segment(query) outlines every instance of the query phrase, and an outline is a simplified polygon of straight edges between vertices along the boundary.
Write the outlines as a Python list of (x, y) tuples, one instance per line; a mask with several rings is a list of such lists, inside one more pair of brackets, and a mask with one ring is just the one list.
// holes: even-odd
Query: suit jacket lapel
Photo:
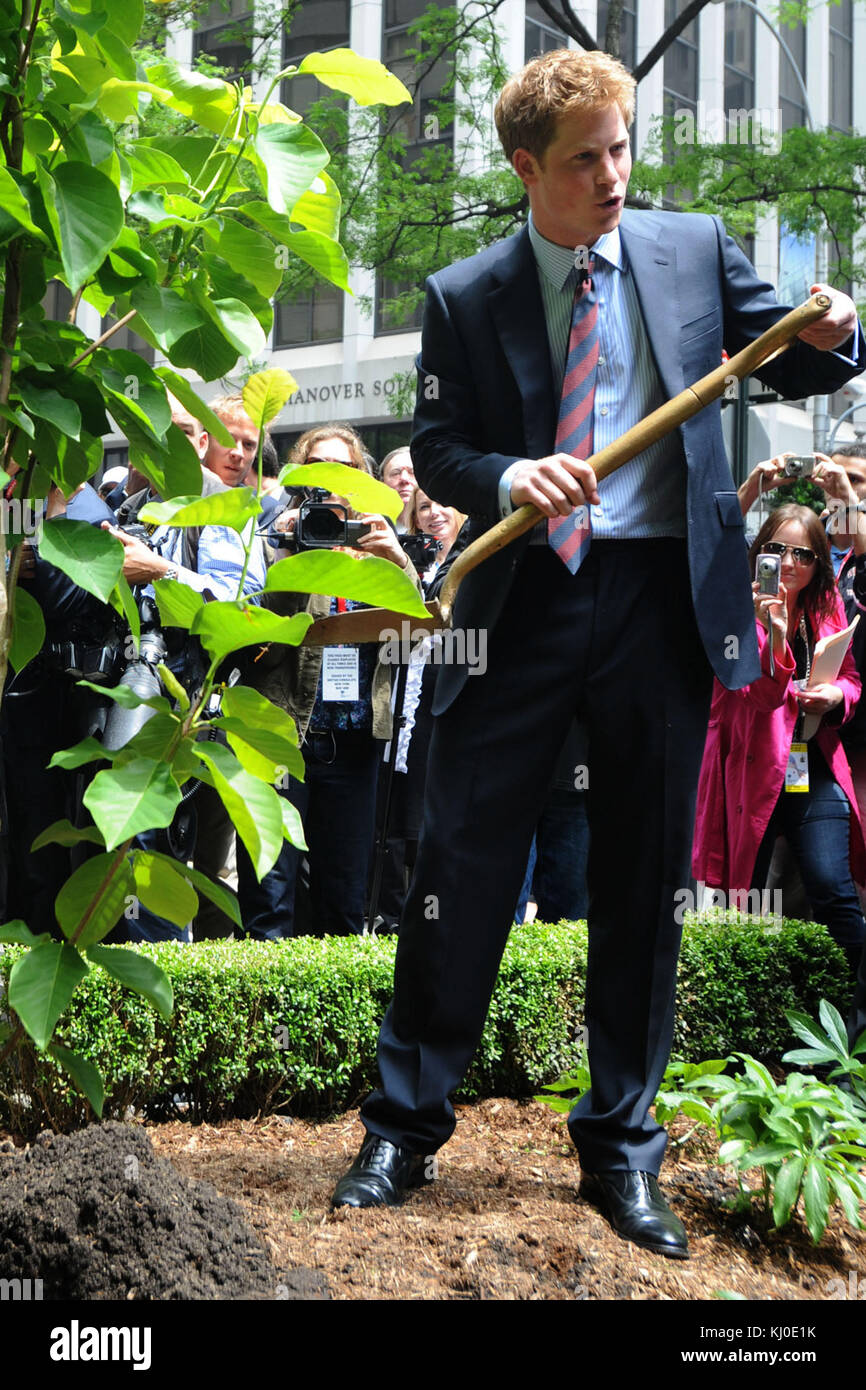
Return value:
[(514, 377), (520, 396), (527, 456), (532, 458), (544, 457), (552, 451), (556, 430), (557, 404), (554, 399), (549, 345), (538, 279), (538, 272), (527, 229), (513, 239), (511, 253), (501, 261), (495, 272), (500, 285), (489, 294), (490, 309), (500, 342)]
[(650, 216), (638, 213), (630, 216), (627, 210), (622, 216), (620, 230), (650, 346), (665, 393), (670, 398), (684, 389), (685, 385), (679, 334), (681, 319), (677, 282), (676, 250), (673, 245), (659, 236), (658, 227)]

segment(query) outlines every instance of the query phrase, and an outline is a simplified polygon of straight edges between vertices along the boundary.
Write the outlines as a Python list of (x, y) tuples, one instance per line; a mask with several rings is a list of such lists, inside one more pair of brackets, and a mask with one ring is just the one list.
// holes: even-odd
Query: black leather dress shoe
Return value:
[(348, 1206), (357, 1208), (399, 1204), (407, 1190), (421, 1186), (433, 1178), (427, 1176), (427, 1159), (409, 1149), (398, 1147), (378, 1135), (368, 1134), (353, 1165), (338, 1182), (332, 1200), (332, 1207)]
[(617, 1171), (583, 1174), (579, 1193), (603, 1212), (618, 1235), (640, 1246), (669, 1257), (688, 1259), (688, 1245), (686, 1231), (678, 1218), (669, 1208), (659, 1188), (655, 1175), (641, 1171)]

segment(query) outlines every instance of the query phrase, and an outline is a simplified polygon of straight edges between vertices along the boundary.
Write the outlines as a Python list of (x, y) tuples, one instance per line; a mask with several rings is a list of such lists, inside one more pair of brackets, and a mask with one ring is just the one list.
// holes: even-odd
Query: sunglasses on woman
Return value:
[(794, 546), (772, 541), (768, 541), (762, 546), (763, 552), (783, 557), (789, 550), (795, 563), (805, 566), (814, 562), (816, 558), (815, 552), (809, 548)]

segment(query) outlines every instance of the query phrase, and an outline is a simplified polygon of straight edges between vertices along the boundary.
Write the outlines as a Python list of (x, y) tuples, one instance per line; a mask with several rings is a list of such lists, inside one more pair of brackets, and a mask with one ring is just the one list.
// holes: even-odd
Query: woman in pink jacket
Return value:
[[(759, 594), (757, 582), (753, 585), (762, 675), (746, 688), (729, 692), (716, 680), (698, 792), (693, 868), (696, 879), (728, 891), (764, 887), (776, 837), (784, 834), (798, 863), (815, 916), (844, 950), (855, 975), (866, 929), (854, 881), (866, 881), (866, 853), (848, 764), (840, 744), (839, 727), (852, 714), (862, 688), (851, 654), (847, 653), (836, 681), (801, 690), (809, 675), (817, 640), (848, 625), (836, 587), (826, 534), (817, 516), (808, 508), (787, 503), (771, 513), (749, 551), (753, 573), (757, 554), (770, 551), (781, 556), (781, 582), (778, 598)], [(823, 716), (817, 733), (803, 746), (800, 732), (806, 713)], [(770, 640), (776, 669), (771, 675)]]

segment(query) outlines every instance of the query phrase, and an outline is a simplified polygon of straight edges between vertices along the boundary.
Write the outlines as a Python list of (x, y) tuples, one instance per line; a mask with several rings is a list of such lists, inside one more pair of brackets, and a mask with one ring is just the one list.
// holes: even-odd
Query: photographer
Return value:
[[(367, 878), (373, 839), (377, 771), (381, 744), (391, 736), (390, 668), (379, 661), (376, 643), (332, 648), (272, 646), (255, 666), (257, 687), (278, 705), (292, 713), (298, 724), (305, 767), (305, 783), (291, 779), (283, 792), (300, 810), (309, 849), (309, 904), (312, 934), (353, 935), (363, 932)], [(244, 846), (238, 845), (238, 890), (245, 930), (254, 938), (271, 939), (299, 934), (294, 893), (301, 853), (285, 842), (274, 869), (259, 884)], [(309, 429), (296, 443), (292, 463), (337, 462), (367, 471), (361, 439), (348, 425), (336, 424)], [(380, 515), (363, 515), (363, 533), (351, 539), (352, 546), (396, 564), (418, 579), (390, 524)], [(324, 596), (274, 594), (269, 603), (280, 613), (308, 611), (315, 619), (365, 605)], [(301, 507), (294, 507), (279, 519), (286, 534), (294, 532)], [(348, 514), (342, 499), (330, 497), (327, 504), (338, 518)]]
[[(784, 834), (798, 863), (816, 920), (825, 924), (856, 973), (866, 929), (853, 879), (864, 880), (866, 853), (849, 770), (838, 729), (851, 714), (862, 688), (850, 650), (835, 681), (806, 688), (818, 639), (847, 627), (844, 609), (835, 587), (828, 542), (822, 523), (810, 508), (788, 504), (773, 511), (751, 546), (749, 558), (753, 574), (759, 557), (779, 558), (777, 578), (752, 584), (762, 676), (741, 690), (727, 690), (716, 680), (699, 785), (692, 873), (709, 886), (738, 891), (764, 887), (776, 837)], [(803, 743), (803, 719), (806, 714), (822, 716), (815, 737)]]

